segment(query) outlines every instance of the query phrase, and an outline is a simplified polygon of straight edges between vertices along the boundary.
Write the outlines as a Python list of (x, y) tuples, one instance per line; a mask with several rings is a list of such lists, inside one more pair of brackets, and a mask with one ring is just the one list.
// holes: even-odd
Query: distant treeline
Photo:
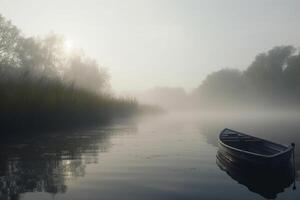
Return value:
[(131, 98), (117, 98), (112, 95), (110, 91), (108, 76), (105, 70), (94, 60), (84, 55), (83, 51), (71, 52), (67, 52), (64, 46), (65, 42), (63, 37), (52, 34), (44, 39), (24, 36), (17, 27), (0, 15), (0, 127), (1, 133), (6, 132), (2, 130), (19, 130), (23, 131), (30, 130), (52, 129), (96, 124), (108, 121), (116, 117), (122, 117), (131, 115), (142, 111), (135, 99)]
[(240, 110), (247, 111), (278, 111), (282, 110), (287, 111), (300, 111), (300, 51), (292, 46), (277, 46), (265, 53), (261, 53), (257, 55), (252, 63), (244, 70), (225, 68), (208, 75), (200, 85), (188, 94), (182, 87), (157, 87), (136, 95), (140, 102), (159, 105), (169, 110), (182, 110), (211, 111), (217, 112), (222, 111), (236, 111)]
[(246, 70), (242, 71), (235, 69), (223, 69), (208, 75), (201, 85), (196, 89), (194, 93), (198, 100), (198, 105), (200, 104), (202, 109), (221, 108), (240, 108), (242, 107), (246, 109), (261, 108), (274, 108), (283, 109), (300, 108), (300, 53), (294, 46), (277, 46), (265, 53), (258, 54), (255, 59)]

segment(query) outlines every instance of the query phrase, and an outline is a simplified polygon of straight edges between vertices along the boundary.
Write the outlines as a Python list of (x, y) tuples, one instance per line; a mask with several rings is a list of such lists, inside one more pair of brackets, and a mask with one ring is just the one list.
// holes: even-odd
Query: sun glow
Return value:
[(64, 47), (66, 52), (69, 53), (74, 49), (74, 44), (72, 40), (68, 39), (66, 39), (64, 43)]

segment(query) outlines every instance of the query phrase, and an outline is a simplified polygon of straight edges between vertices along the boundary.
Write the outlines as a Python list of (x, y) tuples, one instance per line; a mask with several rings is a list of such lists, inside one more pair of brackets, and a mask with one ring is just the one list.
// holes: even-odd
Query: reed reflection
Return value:
[[(0, 200), (20, 199), (20, 194), (28, 192), (45, 192), (53, 194), (61, 193), (65, 193), (67, 190), (68, 183), (77, 178), (85, 176), (86, 170), (86, 165), (98, 162), (98, 156), (99, 152), (107, 152), (111, 146), (110, 137), (114, 133), (118, 132), (118, 128), (105, 128), (107, 129), (83, 131), (70, 133), (55, 133), (36, 136), (31, 136), (30, 139), (18, 138), (8, 138), (1, 140), (0, 149)], [(134, 128), (127, 133), (135, 132)]]

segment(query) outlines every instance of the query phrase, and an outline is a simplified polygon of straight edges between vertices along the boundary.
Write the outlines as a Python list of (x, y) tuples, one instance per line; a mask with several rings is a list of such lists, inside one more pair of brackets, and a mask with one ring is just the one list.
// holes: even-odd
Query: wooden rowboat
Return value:
[(255, 137), (236, 131), (229, 129), (224, 129), (219, 136), (219, 152), (229, 160), (232, 162), (243, 164), (248, 166), (258, 167), (262, 168), (275, 169), (279, 167), (283, 167), (289, 164), (293, 149), (293, 145), (287, 146), (275, 143), (262, 139)]

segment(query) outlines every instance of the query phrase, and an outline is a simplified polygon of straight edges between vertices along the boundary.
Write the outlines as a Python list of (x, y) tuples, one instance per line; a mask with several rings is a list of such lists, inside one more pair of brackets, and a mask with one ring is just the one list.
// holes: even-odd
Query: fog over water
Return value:
[[(299, 184), (300, 162), (300, 25), (300, 0), (253, 0), (248, 2), (235, 0), (77, 0), (0, 0), (0, 200), (68, 200), (93, 199), (166, 200), (267, 199), (298, 200), (300, 196)], [(258, 138), (237, 134), (227, 134), (228, 144), (236, 148), (224, 145), (224, 152), (228, 154), (221, 158), (222, 144), (220, 134), (226, 127)], [(276, 168), (278, 163), (286, 165), (274, 173), (270, 168)], [(256, 168), (257, 163), (268, 169)]]
[(232, 68), (225, 68), (207, 75), (203, 82), (195, 89), (187, 92), (182, 87), (158, 87), (136, 94), (138, 100), (142, 102), (159, 105), (168, 110), (197, 110), (200, 112), (211, 112), (215, 113), (222, 112), (234, 113), (245, 112), (252, 115), (257, 111), (259, 115), (265, 112), (275, 113), (278, 115), (291, 113), (295, 114), (299, 111), (300, 105), (298, 100), (300, 97), (300, 69), (300, 54), (298, 49), (292, 46), (277, 46), (267, 51), (257, 54), (245, 70), (240, 70)]
[[(260, 117), (217, 117), (211, 118), (205, 115), (185, 113), (178, 113), (155, 117), (148, 117), (129, 121), (115, 122), (110, 125), (82, 131), (52, 133), (29, 138), (15, 137), (1, 140), (0, 194), (2, 199), (81, 199), (85, 198), (94, 199), (117, 199), (121, 196), (125, 199), (193, 199), (197, 198), (212, 199), (235, 199), (241, 196), (245, 199), (261, 199), (265, 196), (280, 199), (298, 199), (300, 190), (292, 190), (292, 182), (283, 183), (283, 186), (276, 186), (276, 180), (271, 181), (261, 189), (254, 187), (257, 183), (251, 182), (244, 185), (226, 174), (216, 163), (217, 143), (218, 133), (225, 127), (237, 129), (264, 138), (288, 145), (291, 141), (299, 143), (299, 120)], [(300, 153), (298, 147), (296, 154), (296, 168), (299, 173)], [(298, 177), (295, 184), (299, 185)]]

